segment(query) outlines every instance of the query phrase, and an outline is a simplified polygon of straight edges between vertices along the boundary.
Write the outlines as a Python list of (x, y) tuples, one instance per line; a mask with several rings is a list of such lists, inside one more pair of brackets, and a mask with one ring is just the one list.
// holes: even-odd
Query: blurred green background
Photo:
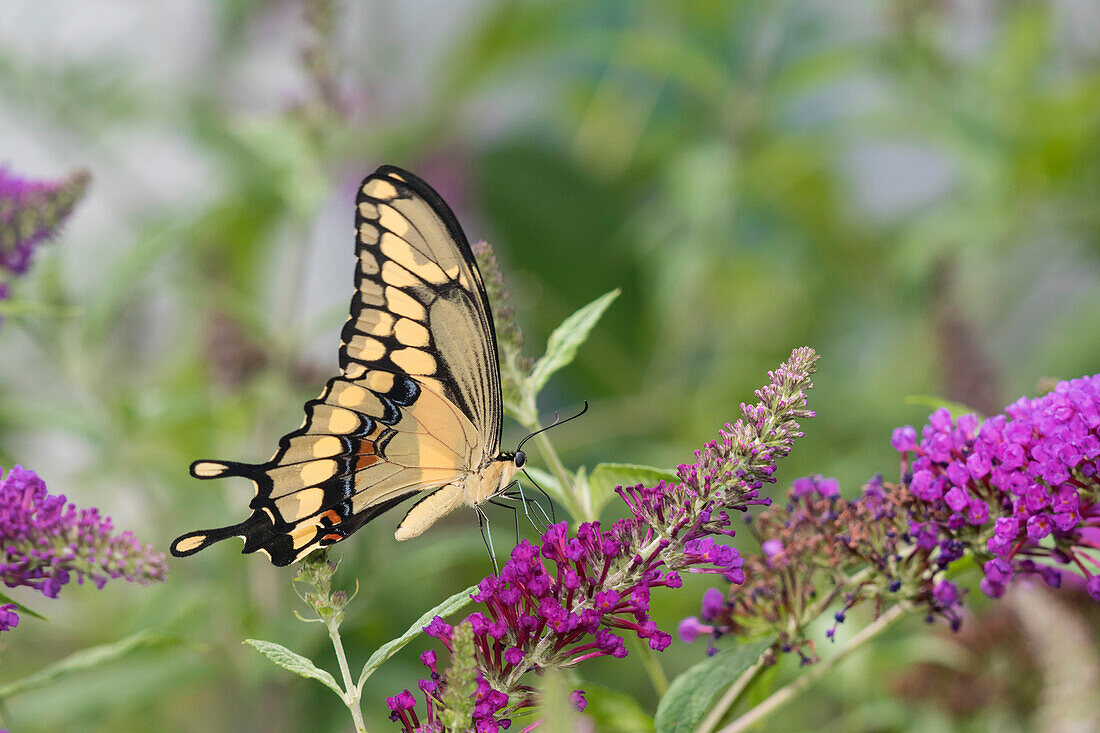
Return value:
[[(488, 239), (501, 259), (533, 357), (562, 317), (612, 287), (624, 290), (576, 361), (542, 394), (545, 413), (590, 400), (591, 413), (553, 436), (570, 466), (607, 460), (673, 466), (714, 435), (794, 346), (811, 345), (822, 355), (811, 404), (819, 414), (780, 471), (780, 486), (805, 472), (838, 476), (849, 496), (875, 471), (897, 477), (889, 430), (924, 420), (929, 408), (906, 398), (931, 394), (994, 412), (1047, 377), (1093, 374), (1100, 364), (1100, 6), (1086, 0), (1023, 2), (980, 0), (426, 2), (6, 0), (0, 8), (0, 160), (19, 174), (56, 177), (80, 165), (94, 172), (93, 188), (58, 242), (45, 248), (14, 295), (60, 312), (8, 318), (0, 328), (0, 465), (26, 464), (81, 506), (95, 505), (160, 549), (181, 532), (243, 518), (249, 486), (197, 483), (186, 472), (196, 457), (264, 460), (336, 366), (336, 347), (351, 291), (354, 186), (382, 162), (406, 167), (432, 183), (456, 211), (471, 240)], [(240, 641), (271, 638), (332, 667), (327, 637), (295, 619), (289, 573), (225, 544), (186, 561), (172, 560), (168, 583), (155, 587), (67, 587), (59, 601), (19, 595), (52, 621), (27, 620), (0, 640), (0, 681), (13, 680), (81, 648), (145, 629), (185, 639), (6, 702), (5, 719), (12, 731), (350, 731), (347, 713), (326, 689), (276, 669)], [(963, 638), (929, 631), (918, 620), (845, 667), (767, 724), (764, 730), (1042, 730), (1048, 671), (1008, 601), (990, 618), (978, 592)], [(374, 522), (338, 550), (344, 584), (362, 587), (344, 628), (354, 665), (429, 608), (489, 570), (473, 515), (462, 511), (417, 541), (393, 542), (396, 514)], [(391, 730), (382, 699), (416, 683), (424, 641), (416, 641), (371, 679), (363, 702), (371, 730)], [(650, 715), (656, 699), (636, 659), (598, 661), (579, 670), (588, 689), (612, 686)], [(698, 609), (702, 581), (654, 597), (656, 620), (666, 630)], [(701, 658), (704, 645), (675, 643), (660, 659), (671, 677)], [(1096, 671), (1096, 638), (1065, 652)], [(504, 445), (521, 436), (510, 423)]]

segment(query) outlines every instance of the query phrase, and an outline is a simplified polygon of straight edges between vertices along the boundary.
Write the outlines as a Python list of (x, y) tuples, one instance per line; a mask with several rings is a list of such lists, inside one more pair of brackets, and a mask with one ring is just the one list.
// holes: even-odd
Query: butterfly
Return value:
[(245, 477), (256, 486), (250, 516), (239, 524), (187, 533), (172, 542), (172, 555), (187, 557), (231, 536), (244, 538), (243, 553), (265, 552), (275, 566), (285, 566), (344, 539), (375, 517), (414, 495), (424, 495), (407, 513), (395, 532), (397, 541), (417, 537), (442, 517), (463, 504), (476, 508), (504, 492), (527, 459), (522, 450), (501, 453), (502, 397), (493, 318), (484, 284), (469, 244), (451, 209), (425, 181), (394, 166), (382, 166), (363, 181), (356, 198), (356, 286), (339, 353), (340, 373), (328, 381), (319, 397), (306, 403), (303, 426), (281, 438), (276, 454), (262, 465), (201, 459), (190, 466), (191, 475), (200, 479)]

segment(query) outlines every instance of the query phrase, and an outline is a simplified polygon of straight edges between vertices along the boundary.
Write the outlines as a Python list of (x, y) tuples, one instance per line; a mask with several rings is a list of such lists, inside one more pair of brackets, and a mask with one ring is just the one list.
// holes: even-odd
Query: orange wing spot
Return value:
[(340, 523), (342, 519), (339, 513), (334, 510), (329, 510), (319, 516), (322, 520), (326, 520), (329, 524), (330, 527)]
[(381, 461), (379, 456), (372, 454), (360, 454), (357, 461), (355, 470), (358, 471), (362, 470)]
[(339, 541), (343, 539), (342, 535), (332, 533), (325, 535), (321, 538), (321, 541), (334, 543)]

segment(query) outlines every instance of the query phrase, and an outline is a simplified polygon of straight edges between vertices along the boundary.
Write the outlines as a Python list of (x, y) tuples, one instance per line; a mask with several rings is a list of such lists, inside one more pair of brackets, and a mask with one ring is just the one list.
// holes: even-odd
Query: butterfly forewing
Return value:
[(256, 484), (251, 516), (237, 525), (185, 534), (172, 544), (173, 555), (187, 556), (229, 536), (245, 538), (244, 552), (265, 551), (276, 565), (290, 564), (314, 549), (343, 539), (371, 519), (410, 496), (442, 487), (431, 502), (417, 506), (417, 525), (432, 506), (445, 513), (460, 501), (462, 481), (498, 454), (501, 428), (501, 397), (492, 318), (480, 276), (468, 244), (451, 211), (428, 185), (406, 172), (386, 166), (365, 180), (356, 199), (356, 289), (339, 351), (341, 374), (329, 381), (319, 398), (305, 404), (306, 417), (301, 428), (283, 437), (272, 460), (260, 465), (200, 460), (191, 467), (196, 478), (247, 477)]
[(356, 276), (357, 292), (343, 336), (340, 358), (345, 373), (353, 373), (357, 366), (385, 368), (411, 375), (423, 384), (437, 386), (441, 393), (460, 407), (478, 429), (487, 453), (495, 455), (499, 448), (502, 414), (495, 337), (490, 307), (470, 247), (452, 212), (433, 190), (412, 174), (385, 166), (364, 182), (357, 197), (356, 226), (359, 266)]

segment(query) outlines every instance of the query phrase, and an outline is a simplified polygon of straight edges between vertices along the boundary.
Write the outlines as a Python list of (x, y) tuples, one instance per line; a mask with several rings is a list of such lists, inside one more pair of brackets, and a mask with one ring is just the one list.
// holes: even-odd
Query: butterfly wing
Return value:
[(495, 331), (487, 295), (468, 242), (451, 210), (433, 189), (413, 174), (385, 165), (365, 180), (358, 195), (356, 216), (359, 265), (356, 276), (357, 290), (343, 335), (340, 357), (341, 369), (353, 375), (358, 368), (386, 368), (412, 376), (454, 402), (477, 428), (487, 454), (494, 456), (499, 452), (502, 417), (502, 403)]
[(368, 521), (412, 495), (444, 487), (440, 506), (449, 509), (456, 505), (463, 481), (499, 450), (502, 414), (499, 374), (491, 312), (470, 247), (450, 209), (426, 183), (402, 170), (385, 165), (365, 180), (358, 194), (356, 220), (357, 255), (356, 288), (340, 351), (341, 374), (329, 381), (319, 398), (305, 404), (306, 418), (301, 428), (283, 437), (273, 459), (260, 465), (200, 460), (191, 466), (192, 476), (204, 479), (241, 475), (256, 484), (251, 516), (237, 525), (188, 533), (173, 541), (171, 552), (185, 557), (229, 536), (245, 538), (244, 552), (265, 551), (276, 565), (288, 565), (313, 550), (344, 539)]

